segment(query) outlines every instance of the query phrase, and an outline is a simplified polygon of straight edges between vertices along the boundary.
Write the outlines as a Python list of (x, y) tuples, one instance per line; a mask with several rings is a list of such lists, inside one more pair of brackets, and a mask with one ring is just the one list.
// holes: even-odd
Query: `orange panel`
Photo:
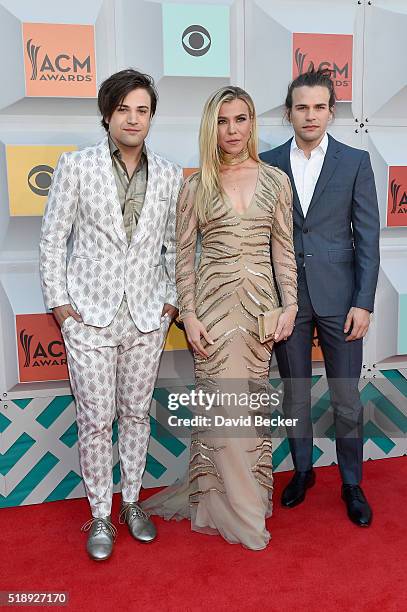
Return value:
[(184, 179), (191, 175), (198, 170), (200, 169), (198, 168), (184, 168), (183, 171)]
[(312, 361), (322, 361), (324, 360), (316, 328), (314, 330), (312, 345)]
[(326, 34), (304, 33), (293, 33), (293, 79), (297, 77), (300, 73), (306, 72), (312, 62), (316, 69), (321, 68), (327, 68), (333, 71), (332, 76), (335, 86), (336, 95), (339, 101), (352, 101), (352, 70), (353, 36), (346, 34)]
[(389, 169), (388, 190), (387, 213), (387, 226), (394, 227), (407, 226), (407, 166), (390, 166)]
[(65, 380), (69, 379), (66, 359), (66, 353), (59, 326), (56, 322), (53, 315), (44, 313), (45, 314), (32, 314), (16, 315), (16, 326), (20, 382)]
[(29, 23), (22, 23), (23, 37), (26, 95), (30, 97), (76, 97), (83, 98), (96, 97), (96, 75), (94, 29), (93, 25)]

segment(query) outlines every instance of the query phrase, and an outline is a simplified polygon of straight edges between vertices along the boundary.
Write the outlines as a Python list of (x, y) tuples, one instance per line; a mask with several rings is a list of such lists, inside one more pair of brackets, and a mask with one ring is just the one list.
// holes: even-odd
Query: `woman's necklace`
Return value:
[(249, 152), (246, 146), (240, 153), (236, 154), (231, 154), (226, 152), (220, 148), (219, 151), (220, 163), (231, 166), (239, 164), (245, 162), (249, 157)]

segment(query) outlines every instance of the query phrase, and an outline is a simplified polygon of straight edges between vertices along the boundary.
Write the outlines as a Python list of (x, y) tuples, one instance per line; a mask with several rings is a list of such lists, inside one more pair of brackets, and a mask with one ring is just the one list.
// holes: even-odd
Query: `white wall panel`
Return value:
[(407, 125), (407, 56), (405, 46), (405, 38), (407, 27), (407, 3), (402, 0), (375, 0), (370, 4), (366, 4), (365, 45), (364, 96), (363, 100), (364, 108), (364, 117), (380, 125)]

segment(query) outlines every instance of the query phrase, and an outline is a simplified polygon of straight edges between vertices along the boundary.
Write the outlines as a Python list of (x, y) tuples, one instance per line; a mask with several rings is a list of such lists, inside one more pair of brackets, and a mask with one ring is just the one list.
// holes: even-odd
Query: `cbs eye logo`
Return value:
[(211, 46), (211, 37), (209, 31), (201, 25), (192, 25), (185, 29), (182, 35), (182, 45), (184, 49), (189, 55), (197, 57), (205, 55), (209, 50)]
[(28, 185), (31, 191), (35, 194), (41, 196), (48, 196), (49, 190), (51, 183), (54, 170), (53, 168), (47, 165), (37, 165), (31, 169), (28, 175), (27, 179)]

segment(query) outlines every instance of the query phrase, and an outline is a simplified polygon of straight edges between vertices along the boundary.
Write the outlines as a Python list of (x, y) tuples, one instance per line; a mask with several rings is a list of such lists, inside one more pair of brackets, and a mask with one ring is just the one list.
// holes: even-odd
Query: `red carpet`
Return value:
[[(407, 457), (365, 463), (364, 490), (374, 509), (374, 521), (369, 529), (357, 528), (347, 519), (344, 505), (340, 498), (339, 476), (336, 467), (317, 468), (317, 485), (310, 490), (305, 503), (289, 511), (279, 506), (280, 492), (291, 476), (289, 472), (275, 475), (275, 513), (268, 523), (273, 540), (267, 550), (255, 552), (225, 542), (219, 537), (191, 533), (188, 522), (166, 522), (156, 518), (160, 536), (155, 543), (144, 545), (131, 540), (126, 527), (121, 525), (113, 556), (105, 564), (89, 561), (84, 548), (87, 537), (78, 529), (88, 518), (88, 503), (82, 499), (1, 510), (1, 567), (0, 590), (68, 591), (71, 599), (65, 609), (97, 611), (183, 611), (262, 610), (283, 612), (300, 610), (311, 611), (404, 612), (407, 608)], [(117, 517), (119, 498), (116, 494), (113, 516)]]

